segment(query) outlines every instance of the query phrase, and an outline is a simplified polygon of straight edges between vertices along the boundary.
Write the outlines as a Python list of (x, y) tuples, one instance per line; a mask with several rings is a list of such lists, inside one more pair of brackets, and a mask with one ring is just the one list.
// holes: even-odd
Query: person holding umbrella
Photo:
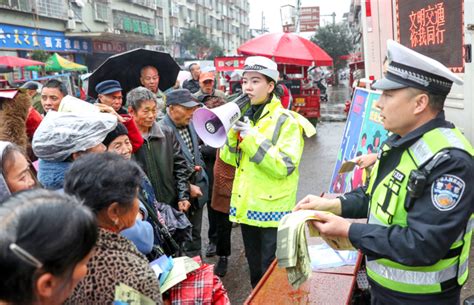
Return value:
[(157, 111), (157, 120), (161, 119), (164, 115), (163, 111), (165, 107), (166, 103), (166, 97), (163, 92), (159, 89), (159, 85), (160, 77), (159, 72), (157, 68), (149, 65), (142, 68), (140, 72), (140, 81), (143, 86), (151, 91), (155, 96)]

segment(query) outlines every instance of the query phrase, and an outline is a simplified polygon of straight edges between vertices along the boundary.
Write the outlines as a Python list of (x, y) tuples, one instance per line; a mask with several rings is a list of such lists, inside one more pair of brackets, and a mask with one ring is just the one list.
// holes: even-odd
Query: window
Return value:
[(156, 9), (156, 4), (155, 0), (131, 0), (132, 3), (143, 6), (150, 8), (154, 10)]
[(71, 8), (74, 14), (74, 20), (77, 22), (82, 22), (82, 8), (77, 5), (76, 3), (72, 3), (71, 6)]
[(41, 15), (52, 18), (63, 19), (67, 19), (67, 12), (66, 10), (68, 6), (65, 0), (37, 0), (37, 11), (39, 15)]
[(30, 1), (26, 0), (0, 0), (0, 7), (4, 7), (10, 9), (28, 12), (31, 12), (31, 5)]
[(108, 7), (106, 3), (102, 3), (96, 2), (94, 3), (95, 13), (95, 19), (96, 21), (107, 22), (108, 20)]

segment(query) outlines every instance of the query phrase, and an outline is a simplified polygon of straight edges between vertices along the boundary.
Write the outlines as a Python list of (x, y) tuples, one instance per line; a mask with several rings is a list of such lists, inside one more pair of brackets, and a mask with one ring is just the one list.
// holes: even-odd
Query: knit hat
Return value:
[(116, 139), (118, 137), (124, 135), (128, 135), (128, 131), (127, 128), (121, 123), (119, 121), (115, 129), (109, 132), (105, 138), (102, 143), (107, 147), (108, 147), (110, 143)]

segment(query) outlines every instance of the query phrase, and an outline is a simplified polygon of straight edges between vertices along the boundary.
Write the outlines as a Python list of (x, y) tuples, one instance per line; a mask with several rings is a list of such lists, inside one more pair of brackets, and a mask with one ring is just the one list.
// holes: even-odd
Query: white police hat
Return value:
[(236, 70), (236, 72), (242, 75), (246, 72), (257, 72), (261, 74), (265, 75), (269, 77), (275, 81), (275, 83), (278, 82), (279, 73), (278, 71), (277, 64), (272, 60), (266, 57), (260, 56), (253, 56), (246, 58), (243, 70)]
[(431, 58), (421, 54), (398, 43), (392, 40), (387, 40), (387, 55), (389, 63), (385, 77), (375, 82), (371, 88), (382, 90), (391, 90), (411, 87), (419, 89), (438, 95), (445, 96), (449, 94), (453, 82), (459, 85), (463, 85), (463, 80), (453, 73), (445, 66), (439, 62)]

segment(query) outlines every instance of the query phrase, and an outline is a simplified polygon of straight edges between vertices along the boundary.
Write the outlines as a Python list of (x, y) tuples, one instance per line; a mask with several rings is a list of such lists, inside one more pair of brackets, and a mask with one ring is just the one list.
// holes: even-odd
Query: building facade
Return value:
[(39, 49), (49, 52), (57, 52), (78, 63), (85, 64), (92, 70), (111, 55), (139, 47), (145, 47), (171, 53), (175, 58), (186, 58), (188, 54), (181, 47), (181, 35), (191, 28), (197, 28), (218, 45), (229, 55), (235, 54), (237, 47), (250, 38), (249, 27), (249, 0), (244, 0), (0, 0), (0, 55), (14, 55), (27, 58), (33, 50)]

